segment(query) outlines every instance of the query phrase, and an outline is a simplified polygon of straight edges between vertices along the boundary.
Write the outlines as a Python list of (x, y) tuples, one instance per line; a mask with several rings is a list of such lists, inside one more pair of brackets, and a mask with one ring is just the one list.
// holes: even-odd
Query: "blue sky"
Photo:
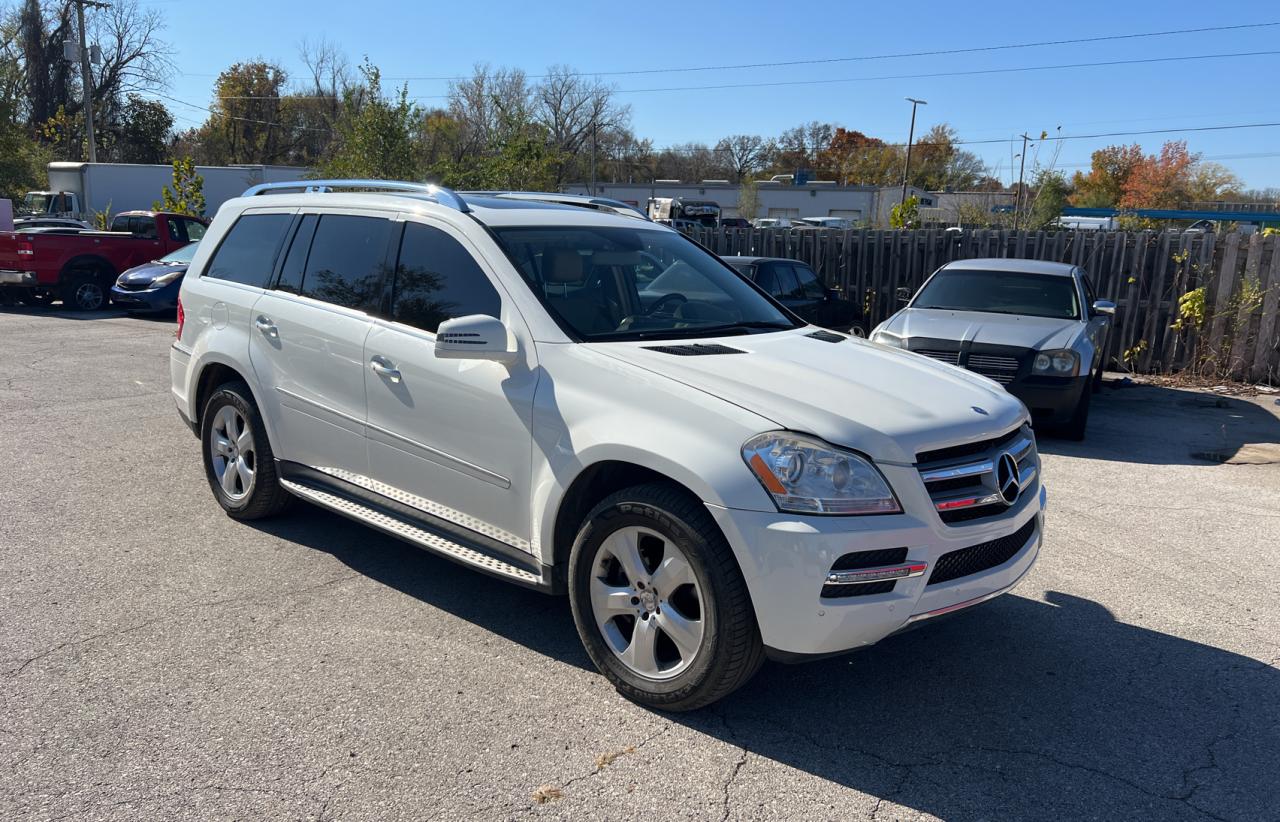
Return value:
[[(982, 3), (934, 2), (875, 3), (699, 2), (394, 2), (390, 0), (224, 0), (214, 6), (178, 0), (139, 0), (164, 15), (179, 72), (167, 94), (208, 106), (215, 74), (235, 61), (263, 57), (297, 71), (302, 40), (326, 38), (340, 46), (354, 65), (366, 54), (394, 85), (403, 77), (465, 75), (476, 62), (522, 68), (532, 75), (557, 62), (593, 72), (823, 59), (1021, 43), (1212, 26), (1280, 21), (1280, 2), (1261, 0), (1216, 4), (1199, 0)], [(906, 141), (910, 108), (904, 96), (924, 98), (916, 133), (940, 121), (952, 124), (965, 140), (1006, 140), (1023, 131), (1080, 134), (1280, 121), (1280, 55), (984, 75), (872, 80), (778, 87), (658, 92), (633, 91), (658, 87), (861, 78), (1212, 54), (1280, 50), (1279, 27), (956, 55), (937, 55), (799, 66), (606, 77), (632, 109), (634, 131), (661, 146), (743, 132), (771, 135), (809, 119), (832, 122), (892, 141)], [(1137, 142), (1153, 153), (1165, 139), (1186, 138), (1191, 149), (1230, 168), (1253, 188), (1280, 186), (1280, 127), (1066, 141), (1056, 163), (1068, 173), (1088, 163), (1090, 151), (1114, 142)], [(1005, 181), (1018, 172), (1007, 142), (972, 147)], [(448, 89), (445, 81), (410, 80), (409, 92), (428, 105)], [(181, 126), (202, 122), (205, 113), (169, 102)], [(1048, 164), (1055, 149), (1049, 143), (1040, 147), (1039, 161)]]

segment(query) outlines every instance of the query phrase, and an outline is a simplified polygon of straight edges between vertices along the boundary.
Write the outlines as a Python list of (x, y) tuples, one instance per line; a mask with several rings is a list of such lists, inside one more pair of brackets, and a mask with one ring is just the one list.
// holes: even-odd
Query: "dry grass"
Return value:
[(634, 753), (636, 749), (634, 745), (619, 750), (600, 754), (596, 757), (595, 764), (597, 772), (602, 770), (619, 758), (628, 754)]
[(551, 784), (546, 784), (536, 788), (531, 797), (534, 802), (538, 804), (542, 804), (563, 798), (564, 794), (560, 788)]

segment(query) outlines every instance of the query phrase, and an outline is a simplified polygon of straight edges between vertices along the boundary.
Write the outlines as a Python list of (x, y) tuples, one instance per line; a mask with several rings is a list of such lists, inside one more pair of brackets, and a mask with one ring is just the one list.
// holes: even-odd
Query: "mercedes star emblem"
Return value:
[(1004, 452), (998, 457), (996, 479), (997, 488), (1006, 506), (1011, 506), (1016, 500), (1021, 490), (1017, 462), (1010, 453)]

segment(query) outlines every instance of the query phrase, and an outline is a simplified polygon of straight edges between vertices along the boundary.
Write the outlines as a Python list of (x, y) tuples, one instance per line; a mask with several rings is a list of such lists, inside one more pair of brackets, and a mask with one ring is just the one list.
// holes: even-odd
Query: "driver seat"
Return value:
[[(542, 263), (542, 274), (544, 293), (547, 303), (576, 330), (585, 333), (604, 333), (615, 330), (617, 324), (609, 315), (605, 307), (602, 291), (586, 282), (588, 278), (583, 256), (573, 249), (557, 249), (544, 253)], [(571, 292), (570, 286), (577, 286)]]

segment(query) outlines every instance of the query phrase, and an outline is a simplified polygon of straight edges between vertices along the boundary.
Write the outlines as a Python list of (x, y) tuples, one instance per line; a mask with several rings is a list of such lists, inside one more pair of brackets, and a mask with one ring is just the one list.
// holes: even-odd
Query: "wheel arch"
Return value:
[(118, 273), (114, 265), (109, 260), (97, 255), (83, 254), (71, 258), (63, 265), (59, 273), (59, 282), (65, 282), (74, 271), (87, 270), (92, 270), (96, 272), (98, 277), (103, 279), (114, 278)]
[(551, 560), (558, 573), (567, 574), (569, 556), (574, 540), (586, 516), (595, 505), (613, 493), (632, 486), (658, 482), (670, 485), (689, 495), (694, 500), (702, 501), (701, 497), (685, 483), (657, 469), (624, 459), (605, 459), (586, 466), (574, 478), (558, 501), (551, 534), (552, 543)]
[(217, 387), (228, 382), (237, 380), (245, 383), (256, 405), (257, 400), (251, 380), (235, 366), (218, 359), (210, 359), (201, 365), (193, 383), (191, 408), (193, 421), (199, 431), (201, 425), (205, 405), (209, 397)]

